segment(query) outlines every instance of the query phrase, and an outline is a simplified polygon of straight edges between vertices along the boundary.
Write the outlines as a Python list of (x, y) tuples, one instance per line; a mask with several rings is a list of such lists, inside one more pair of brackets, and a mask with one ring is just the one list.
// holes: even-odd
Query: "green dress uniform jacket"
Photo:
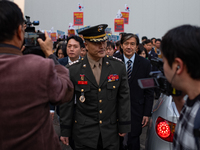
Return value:
[[(74, 99), (76, 99), (76, 108), (74, 111), (74, 102), (73, 100), (64, 104), (60, 106), (60, 116), (61, 132), (61, 136), (68, 137), (73, 136), (75, 143), (93, 148), (97, 148), (98, 140), (100, 134), (101, 134), (103, 146), (104, 148), (114, 143), (119, 142), (119, 133), (125, 133), (130, 132), (131, 128), (130, 123), (131, 123), (130, 108), (130, 97), (129, 88), (126, 71), (125, 64), (117, 58), (105, 56), (102, 61), (102, 67), (100, 81), (99, 86), (97, 83), (94, 76), (89, 63), (86, 55), (85, 57), (72, 63), (67, 66), (70, 72), (70, 78), (74, 85), (75, 94)], [(84, 75), (84, 80), (88, 84), (78, 84), (78, 81), (82, 81), (80, 75)], [(81, 95), (85, 97), (85, 101), (81, 102), (79, 99)], [(114, 76), (117, 78), (110, 81), (109, 80), (110, 76)]]

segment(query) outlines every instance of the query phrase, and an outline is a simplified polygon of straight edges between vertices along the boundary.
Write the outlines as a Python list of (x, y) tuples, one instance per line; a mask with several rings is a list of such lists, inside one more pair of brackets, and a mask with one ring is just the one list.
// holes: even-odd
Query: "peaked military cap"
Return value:
[(107, 35), (106, 37), (105, 29), (106, 29), (108, 25), (106, 24), (99, 24), (101, 25), (97, 25), (84, 30), (79, 32), (78, 34), (81, 34), (85, 40), (88, 40), (92, 42), (101, 42), (107, 40)]

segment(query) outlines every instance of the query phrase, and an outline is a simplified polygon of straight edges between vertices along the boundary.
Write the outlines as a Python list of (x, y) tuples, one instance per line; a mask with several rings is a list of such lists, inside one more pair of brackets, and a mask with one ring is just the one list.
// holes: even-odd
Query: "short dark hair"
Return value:
[(120, 41), (117, 41), (116, 44), (117, 47), (120, 46)]
[(83, 43), (84, 45), (82, 38), (81, 38), (78, 36), (74, 35), (72, 36), (67, 39), (67, 44), (69, 40), (73, 39), (77, 41), (78, 42), (79, 42), (81, 48)]
[(111, 48), (115, 49), (115, 44), (113, 42), (107, 41), (107, 47), (111, 46)]
[(145, 35), (144, 37), (143, 35), (142, 40), (146, 39), (147, 40), (148, 39)]
[(147, 40), (143, 42), (143, 45), (150, 43), (151, 43), (153, 42), (149, 39), (147, 39)]
[(81, 48), (85, 48), (85, 46), (83, 42), (81, 45)]
[(155, 40), (155, 44), (158, 40), (159, 41), (161, 42), (161, 38), (160, 40), (159, 38)]
[(172, 67), (173, 61), (174, 63), (175, 58), (179, 58), (183, 61), (187, 68), (187, 70), (190, 75), (193, 79), (200, 79), (200, 69), (197, 68), (197, 66), (200, 66), (200, 27), (188, 25), (181, 25), (183, 26), (179, 26), (168, 31), (163, 37), (161, 43), (161, 49), (162, 53), (164, 56), (168, 61), (169, 66)]
[(123, 35), (121, 39), (121, 44), (122, 44), (129, 39), (133, 37), (134, 38), (136, 39), (136, 44), (138, 47), (139, 43), (139, 39), (137, 35), (136, 34), (128, 33), (124, 35)]
[(152, 40), (151, 41), (154, 39), (156, 40), (156, 38), (154, 37), (150, 39)]
[(119, 33), (119, 35), (127, 34), (125, 33), (127, 32), (123, 32)]
[(15, 33), (18, 29), (19, 25), (23, 25), (24, 20), (23, 15), (20, 8), (13, 2), (9, 1), (0, 1), (0, 42), (3, 42), (8, 40), (12, 40)]

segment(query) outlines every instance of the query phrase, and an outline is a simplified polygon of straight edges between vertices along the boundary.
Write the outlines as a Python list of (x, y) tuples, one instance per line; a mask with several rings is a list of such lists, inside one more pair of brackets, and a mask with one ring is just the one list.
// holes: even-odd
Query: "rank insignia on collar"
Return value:
[(118, 81), (119, 80), (119, 76), (116, 74), (112, 74), (108, 76), (108, 82)]

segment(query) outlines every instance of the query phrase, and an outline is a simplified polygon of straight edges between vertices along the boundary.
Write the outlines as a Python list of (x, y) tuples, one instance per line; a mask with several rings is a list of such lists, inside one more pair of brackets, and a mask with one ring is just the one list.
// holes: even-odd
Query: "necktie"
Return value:
[(127, 67), (127, 71), (128, 81), (131, 77), (131, 72), (132, 70), (131, 65), (132, 61), (130, 60), (128, 60), (127, 63), (128, 65)]
[(95, 77), (97, 83), (99, 86), (101, 72), (100, 65), (99, 63), (96, 63), (94, 66), (93, 72), (94, 71), (93, 73)]

